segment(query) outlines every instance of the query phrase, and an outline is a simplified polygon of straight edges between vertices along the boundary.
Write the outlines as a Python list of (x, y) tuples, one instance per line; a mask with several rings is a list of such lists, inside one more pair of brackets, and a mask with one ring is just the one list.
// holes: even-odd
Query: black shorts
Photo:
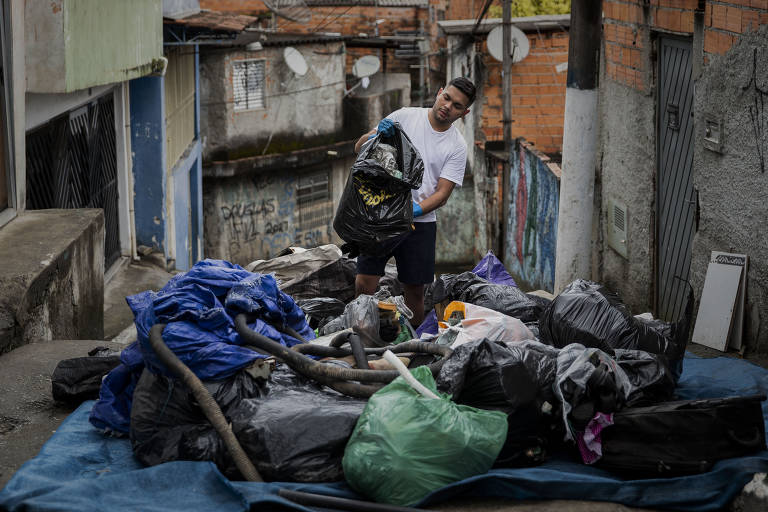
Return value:
[(428, 284), (434, 280), (435, 264), (436, 222), (414, 222), (415, 230), (409, 234), (389, 253), (379, 257), (370, 255), (360, 254), (357, 259), (357, 273), (362, 274), (383, 276), (385, 266), (390, 257), (395, 256), (398, 272), (398, 280), (405, 284)]

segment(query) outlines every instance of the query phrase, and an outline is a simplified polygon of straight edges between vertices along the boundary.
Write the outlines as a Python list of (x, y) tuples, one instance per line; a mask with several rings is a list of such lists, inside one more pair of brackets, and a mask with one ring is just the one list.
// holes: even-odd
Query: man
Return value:
[(465, 78), (456, 78), (438, 92), (434, 105), (430, 108), (401, 108), (383, 119), (376, 128), (365, 134), (356, 142), (355, 151), (359, 152), (362, 146), (378, 132), (391, 136), (394, 132), (394, 121), (398, 122), (419, 152), (424, 162), (424, 171), (421, 188), (412, 192), (415, 229), (389, 254), (375, 256), (362, 254), (358, 256), (357, 273), (355, 285), (356, 295), (375, 293), (380, 277), (384, 275), (385, 264), (391, 256), (395, 257), (398, 270), (398, 279), (403, 285), (405, 302), (413, 312), (412, 325), (419, 326), (424, 318), (424, 286), (434, 280), (436, 225), (435, 210), (445, 205), (455, 186), (461, 186), (465, 170), (467, 155), (467, 144), (453, 123), (467, 114), (476, 94), (474, 83)]

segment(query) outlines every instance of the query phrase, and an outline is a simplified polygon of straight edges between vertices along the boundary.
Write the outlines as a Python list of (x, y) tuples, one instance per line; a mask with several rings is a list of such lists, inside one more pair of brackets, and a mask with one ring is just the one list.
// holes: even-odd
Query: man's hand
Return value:
[(415, 218), (420, 216), (424, 214), (420, 205), (414, 201), (413, 204), (413, 217)]
[(380, 134), (386, 137), (391, 137), (395, 135), (394, 125), (393, 121), (387, 118), (383, 118), (379, 123), (377, 129), (378, 134)]

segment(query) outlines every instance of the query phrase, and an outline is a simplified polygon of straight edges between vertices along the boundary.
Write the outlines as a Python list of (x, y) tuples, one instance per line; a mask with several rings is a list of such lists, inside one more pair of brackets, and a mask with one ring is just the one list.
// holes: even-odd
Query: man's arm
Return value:
[(366, 133), (359, 138), (359, 139), (356, 143), (354, 149), (356, 153), (359, 153), (360, 149), (365, 142), (373, 135), (377, 133), (377, 129), (372, 129), (371, 131)]
[(445, 205), (455, 186), (455, 183), (445, 178), (439, 178), (436, 191), (431, 195), (418, 203), (422, 209), (423, 214), (424, 214), (437, 209)]

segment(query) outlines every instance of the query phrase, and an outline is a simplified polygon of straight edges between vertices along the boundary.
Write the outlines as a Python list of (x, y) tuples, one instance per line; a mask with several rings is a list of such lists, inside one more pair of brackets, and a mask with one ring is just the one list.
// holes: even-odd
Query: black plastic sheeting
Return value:
[(356, 262), (342, 256), (337, 260), (332, 262), (305, 276), (292, 282), (287, 286), (281, 286), (280, 289), (298, 302), (301, 299), (310, 299), (318, 297), (331, 297), (346, 303), (355, 298), (354, 284), (356, 272)]
[(327, 482), (343, 479), (342, 459), (347, 442), (367, 401), (350, 398), (307, 381), (287, 370), (280, 370), (271, 377), (269, 394), (265, 397), (244, 400), (232, 413), (232, 427), (241, 443), (264, 479), (278, 481)]
[[(232, 426), (235, 435), (263, 478), (268, 480), (311, 482), (337, 481), (343, 477), (341, 463), (345, 445), (365, 405), (364, 401), (349, 398), (305, 379), (286, 368), (278, 368), (267, 381), (252, 378), (244, 369), (229, 379), (219, 382), (204, 382)], [(130, 437), (135, 455), (143, 463), (150, 466), (176, 460), (209, 460), (214, 462), (226, 477), (233, 479), (242, 479), (221, 439), (197, 405), (190, 390), (181, 382), (144, 371), (134, 393)]]
[(675, 378), (679, 377), (678, 363), (684, 355), (692, 309), (692, 301), (690, 297), (684, 318), (676, 324), (670, 325), (659, 321), (645, 322), (634, 317), (618, 295), (599, 284), (586, 280), (576, 280), (558, 295), (545, 310), (541, 316), (539, 325), (541, 341), (560, 348), (573, 343), (578, 343), (588, 347), (598, 348), (611, 356), (615, 349), (625, 349), (638, 350), (666, 356), (670, 362)]
[[(413, 217), (411, 189), (418, 189), (421, 185), (424, 165), (420, 155), (398, 123), (395, 123), (395, 135), (391, 137), (377, 136), (363, 147), (352, 167), (333, 222), (333, 226), (338, 235), (350, 245), (362, 252), (372, 254), (385, 254), (391, 251), (402, 238), (412, 230)], [(397, 149), (397, 165), (402, 174), (400, 178), (393, 176), (376, 160), (371, 157), (371, 151), (381, 143), (392, 145)]]
[(341, 315), (344, 311), (345, 307), (345, 303), (338, 299), (327, 297), (316, 297), (318, 298), (304, 299), (297, 300), (297, 305), (305, 312), (310, 327), (314, 329), (321, 328), (331, 320)]
[(537, 299), (533, 299), (519, 289), (511, 286), (491, 283), (471, 272), (466, 272), (459, 274), (443, 274), (427, 287), (425, 294), (425, 311), (431, 310), (435, 304), (455, 300), (473, 304), (497, 311), (518, 319), (526, 323), (538, 321), (540, 316), (544, 309), (543, 302)]

